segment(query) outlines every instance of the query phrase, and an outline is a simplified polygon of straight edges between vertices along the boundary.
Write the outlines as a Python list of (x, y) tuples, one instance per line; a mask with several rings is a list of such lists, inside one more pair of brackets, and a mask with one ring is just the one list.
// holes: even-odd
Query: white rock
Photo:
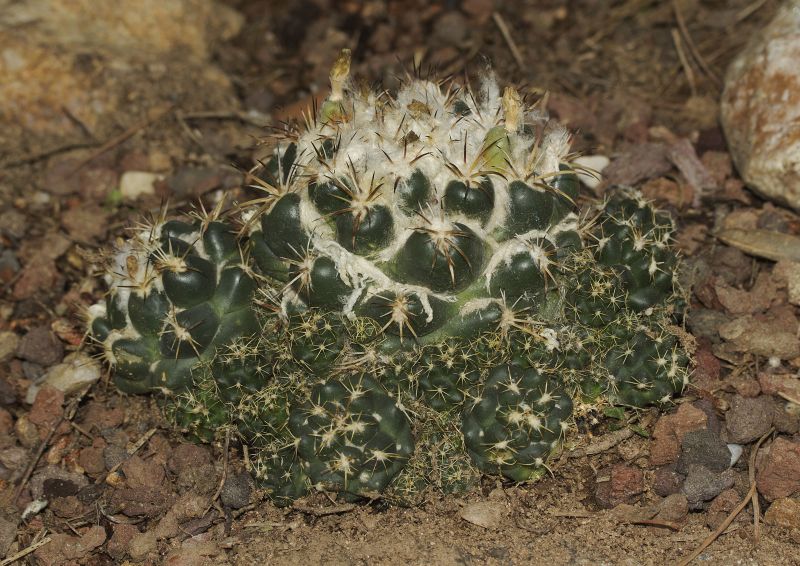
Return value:
[[(582, 183), (591, 189), (596, 188), (600, 183), (602, 179), (600, 173), (609, 165), (610, 160), (607, 156), (601, 155), (588, 155), (576, 158), (573, 162), (578, 165), (591, 171), (587, 172), (578, 170), (578, 177)], [(592, 174), (593, 171), (596, 175)]]
[(733, 159), (742, 177), (750, 187), (764, 196), (800, 210), (800, 0), (788, 0), (765, 30), (758, 33), (728, 69), (721, 104), (722, 123)]
[(25, 520), (36, 515), (46, 508), (49, 502), (45, 499), (37, 499), (28, 504), (22, 514), (21, 519)]
[(740, 458), (743, 452), (743, 446), (738, 444), (727, 444), (727, 448), (731, 454), (730, 467), (733, 467)]
[(47, 384), (60, 390), (66, 395), (74, 394), (101, 378), (101, 369), (98, 362), (84, 353), (76, 352), (66, 357), (63, 363), (55, 365), (47, 372), (41, 385)]
[(121, 176), (120, 183), (120, 190), (123, 200), (134, 200), (143, 195), (150, 195), (155, 194), (155, 183), (163, 179), (163, 175), (150, 172), (136, 171), (127, 171)]
[[(177, 100), (183, 108), (200, 107), (202, 100), (206, 108), (227, 107), (235, 97), (232, 81), (211, 60), (221, 42), (234, 37), (245, 23), (242, 13), (216, 0), (0, 0), (0, 132), (0, 153), (4, 160), (22, 157), (33, 147), (49, 149), (84, 142), (86, 128), (99, 140), (110, 139), (145, 118), (131, 109), (131, 100), (139, 108), (155, 110)], [(164, 80), (163, 76), (192, 77), (188, 80)], [(103, 61), (101, 70), (93, 61)]]
[(460, 517), (464, 520), (472, 524), (488, 529), (496, 529), (500, 527), (506, 514), (506, 510), (503, 504), (497, 501), (480, 501), (468, 505), (461, 510)]

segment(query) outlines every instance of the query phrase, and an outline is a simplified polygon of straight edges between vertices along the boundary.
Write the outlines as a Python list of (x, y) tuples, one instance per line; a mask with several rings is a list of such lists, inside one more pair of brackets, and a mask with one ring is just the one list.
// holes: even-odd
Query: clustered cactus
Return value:
[(378, 496), (411, 501), (430, 488), (446, 492), (466, 490), (485, 472), (524, 482), (539, 475), (578, 415), (607, 403), (640, 407), (666, 402), (686, 384), (688, 357), (672, 324), (678, 320), (680, 299), (674, 276), (677, 260), (671, 245), (672, 221), (631, 189), (615, 187), (605, 201), (578, 211), (578, 179), (569, 161), (569, 135), (507, 87), (502, 95), (490, 75), (477, 91), (413, 77), (393, 96), (372, 91), (349, 80), (349, 53), (344, 51), (331, 72), (331, 94), (300, 130), (287, 129), (269, 161), (254, 168), (249, 177), (264, 196), (245, 205), (239, 215), (202, 211), (186, 221), (158, 219), (140, 228), (112, 254), (107, 301), (91, 308), (91, 332), (114, 367), (118, 387), (125, 392), (165, 391), (167, 413), (181, 429), (206, 442), (232, 430), (247, 450), (253, 474), (277, 501), (288, 501), (316, 488), (336, 492), (349, 499)]

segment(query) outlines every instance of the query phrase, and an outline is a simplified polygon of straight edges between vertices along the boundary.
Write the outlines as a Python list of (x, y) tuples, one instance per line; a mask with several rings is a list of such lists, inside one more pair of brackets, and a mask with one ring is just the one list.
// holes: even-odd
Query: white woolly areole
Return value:
[[(351, 88), (343, 99), (324, 103), (339, 104), (346, 117), (319, 117), (308, 121), (307, 128), (296, 137), (296, 162), (287, 184), (279, 190), (300, 194), (300, 224), (310, 237), (310, 249), (297, 252), (330, 257), (342, 281), (353, 290), (344, 302), (343, 312), (351, 318), (358, 303), (381, 293), (418, 296), (429, 322), (433, 319), (430, 297), (456, 302), (455, 293), (435, 293), (423, 286), (406, 284), (393, 280), (385, 266), (395, 261), (411, 235), (419, 229), (433, 234), (455, 229), (456, 222), (470, 228), (485, 245), (480, 285), (488, 288), (499, 265), (508, 265), (515, 253), (529, 252), (542, 272), (546, 272), (550, 260), (537, 241), (554, 242), (559, 233), (577, 228), (579, 219), (571, 213), (557, 225), (544, 230), (534, 230), (505, 241), (495, 240), (507, 223), (510, 212), (509, 184), (520, 180), (535, 191), (552, 191), (544, 186), (558, 173), (569, 152), (570, 136), (564, 128), (548, 121), (547, 116), (536, 108), (515, 107), (511, 123), (506, 126), (502, 98), (494, 74), (489, 70), (476, 91), (419, 79), (406, 82), (394, 96)], [(367, 214), (370, 207), (386, 206), (393, 222), (391, 239), (378, 251), (366, 257), (352, 253), (339, 244), (331, 225), (336, 216), (320, 215), (307, 189), (309, 182), (345, 184), (352, 200), (344, 214)], [(448, 184), (456, 180), (475, 188), (487, 177), (493, 185), (493, 205), (488, 219), (470, 218), (453, 210), (442, 211), (443, 201)], [(404, 185), (417, 169), (429, 181), (432, 192), (423, 209), (410, 214), (393, 190)], [(300, 297), (283, 302), (284, 309)], [(334, 143), (334, 153), (323, 149)]]

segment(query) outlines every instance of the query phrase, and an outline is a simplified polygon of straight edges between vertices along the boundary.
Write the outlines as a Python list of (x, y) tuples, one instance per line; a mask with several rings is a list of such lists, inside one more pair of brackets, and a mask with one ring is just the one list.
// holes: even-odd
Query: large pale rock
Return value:
[(229, 107), (233, 91), (229, 79), (209, 61), (214, 45), (235, 35), (243, 24), (241, 14), (213, 0), (118, 0), (113, 2), (89, 0), (0, 0), (0, 153), (16, 157), (66, 144), (86, 141), (85, 128), (101, 141), (120, 132), (120, 123), (127, 125), (143, 120), (148, 109), (176, 102), (183, 110), (202, 105), (201, 97), (208, 97), (208, 107)]
[(101, 378), (100, 364), (94, 359), (83, 353), (78, 352), (68, 355), (64, 362), (51, 367), (44, 379), (44, 383), (61, 391), (67, 396), (78, 392)]
[(237, 32), (243, 23), (241, 15), (214, 0), (118, 0), (111, 2), (92, 0), (0, 0), (0, 23), (11, 27), (24, 28), (26, 33), (34, 26), (37, 35), (45, 34), (63, 46), (78, 46), (98, 53), (125, 54), (127, 58), (140, 58), (149, 59), (178, 49), (186, 58), (207, 59), (214, 42), (229, 38)]
[(756, 36), (730, 67), (726, 77), (721, 106), (722, 124), (737, 168), (748, 185), (764, 196), (800, 210), (800, 63), (800, 0), (788, 0), (770, 24)]

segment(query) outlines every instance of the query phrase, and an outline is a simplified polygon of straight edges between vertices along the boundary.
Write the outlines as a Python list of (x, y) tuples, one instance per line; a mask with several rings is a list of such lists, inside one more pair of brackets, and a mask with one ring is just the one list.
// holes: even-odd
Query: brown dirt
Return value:
[[(105, 81), (114, 111), (100, 117), (55, 109), (64, 128), (49, 138), (0, 127), (0, 347), (4, 330), (20, 336), (41, 325), (51, 329), (69, 353), (81, 342), (80, 308), (102, 296), (102, 286), (91, 274), (91, 254), (146, 209), (156, 210), (164, 199), (177, 209), (199, 198), (212, 201), (224, 187), (239, 195), (241, 178), (230, 165), (245, 169), (261, 151), (262, 125), (294, 118), (325, 91), (329, 66), (342, 46), (354, 48), (354, 73), (391, 88), (415, 59), (452, 75), (478, 76), (487, 57), (502, 80), (526, 86), (528, 94), (549, 92), (548, 109), (577, 132), (575, 149), (615, 157), (645, 142), (667, 143), (685, 136), (712, 175), (718, 173), (724, 188), (704, 195), (686, 179), (692, 174), (679, 164), (649, 183), (650, 194), (679, 214), (681, 244), (697, 277), (693, 305), (713, 317), (734, 318), (722, 303), (732, 288), (746, 290), (772, 267), (716, 243), (707, 231), (726, 216), (739, 227), (773, 227), (796, 235), (799, 219), (748, 194), (726, 163), (725, 143), (716, 118), (720, 81), (731, 58), (775, 11), (778, 0), (574, 1), (550, 0), (431, 2), (423, 0), (275, 0), (225, 0), (224, 4), (245, 16), (238, 36), (207, 47), (211, 58), (183, 68), (180, 49), (165, 51), (159, 64), (141, 63), (119, 75), (103, 66), (112, 55), (86, 53), (77, 75)], [(599, 506), (594, 493), (600, 477), (620, 462), (644, 471), (644, 492), (630, 499), (640, 507), (657, 504), (649, 440), (635, 435), (595, 455), (555, 460), (552, 476), (528, 487), (485, 483), (481, 492), (460, 497), (438, 496), (417, 508), (388, 507), (380, 501), (327, 514), (337, 503), (316, 495), (297, 508), (281, 509), (257, 497), (226, 526), (223, 508), (170, 530), (162, 517), (186, 492), (210, 499), (223, 472), (223, 447), (205, 448), (214, 464), (198, 476), (169, 463), (170, 455), (183, 440), (165, 427), (154, 400), (119, 396), (105, 377), (82, 400), (70, 425), (61, 424), (42, 454), (33, 477), (50, 465), (85, 478), (90, 485), (74, 493), (52, 494), (50, 507), (16, 525), (16, 519), (33, 498), (27, 485), (16, 504), (10, 502), (25, 468), (49, 430), (31, 425), (25, 392), (51, 361), (4, 357), (0, 351), (0, 420), (0, 487), (8, 518), (0, 514), (0, 543), (9, 521), (18, 527), (9, 555), (54, 532), (78, 537), (94, 524), (104, 527), (108, 541), (73, 560), (82, 564), (122, 563), (142, 533), (169, 532), (142, 555), (146, 563), (160, 563), (168, 554), (173, 564), (298, 564), (664, 564), (686, 555), (710, 533), (705, 511), (692, 512), (677, 530), (635, 523)], [(735, 392), (761, 393), (754, 376), (767, 360), (747, 350), (721, 349), (713, 333), (699, 337), (697, 384), (686, 393), (685, 402), (703, 398), (721, 420)], [(800, 532), (764, 525), (757, 547), (749, 506), (700, 558), (706, 564), (800, 564)], [(104, 478), (114, 463), (153, 427), (159, 429), (135, 454), (166, 470), (164, 483), (152, 489), (126, 487), (120, 477)], [(165, 175), (154, 193), (134, 203), (118, 201), (119, 178), (125, 171), (150, 171)], [(490, 529), (463, 520), (462, 509), (483, 501), (500, 516)], [(682, 44), (692, 70), (687, 72), (676, 51), (673, 31), (684, 25), (702, 61), (692, 56), (684, 34)], [(573, 437), (568, 448), (583, 447), (611, 431), (607, 423), (587, 427), (595, 436)], [(772, 303), (790, 309), (777, 286), (758, 320), (773, 320)], [(734, 488), (741, 498), (747, 490), (747, 446)], [(652, 434), (657, 415), (647, 411), (638, 422)], [(229, 473), (242, 467), (242, 453), (230, 450)], [(24, 560), (47, 564), (46, 546)], [(46, 417), (60, 417), (59, 408), (39, 407)], [(796, 371), (800, 361), (794, 360), (783, 369)], [(195, 87), (202, 67), (205, 87)], [(85, 218), (78, 212), (91, 206), (94, 212)], [(124, 98), (132, 84), (137, 95)]]

